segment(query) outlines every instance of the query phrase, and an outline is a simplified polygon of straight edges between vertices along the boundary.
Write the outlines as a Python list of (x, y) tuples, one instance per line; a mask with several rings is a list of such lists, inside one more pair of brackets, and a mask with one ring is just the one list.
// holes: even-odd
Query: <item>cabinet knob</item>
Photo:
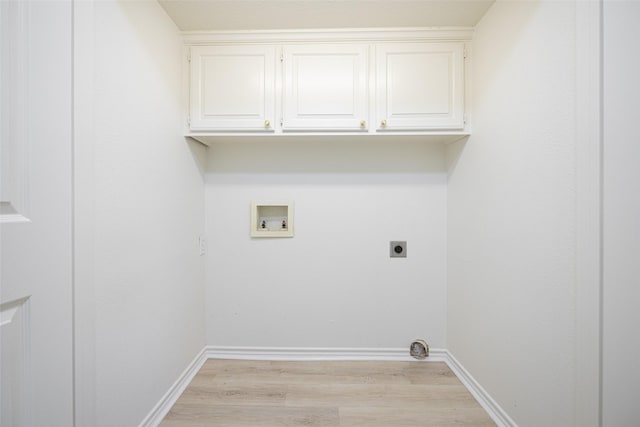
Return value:
[(387, 121), (386, 120), (382, 120), (380, 125), (382, 126), (380, 127), (386, 127), (387, 123)]
[(270, 127), (270, 122), (269, 120), (265, 120), (264, 122), (264, 126), (266, 127)]
[(360, 127), (363, 128), (366, 126), (366, 122), (365, 120), (361, 120), (360, 123)]

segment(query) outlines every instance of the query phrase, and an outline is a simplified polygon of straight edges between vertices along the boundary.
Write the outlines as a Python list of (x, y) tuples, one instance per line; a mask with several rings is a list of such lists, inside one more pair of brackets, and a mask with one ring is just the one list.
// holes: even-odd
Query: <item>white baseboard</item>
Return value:
[[(281, 361), (330, 361), (334, 360), (349, 361), (416, 361), (409, 354), (409, 348), (305, 348), (243, 347), (209, 346), (205, 350), (208, 358), (213, 359), (265, 360)], [(425, 361), (444, 361), (445, 350), (435, 349), (430, 349), (430, 356)]]
[(139, 425), (139, 427), (154, 427), (158, 426), (176, 402), (180, 396), (207, 360), (206, 348), (203, 348), (193, 360), (168, 391), (160, 400), (152, 410)]
[(449, 367), (468, 390), (499, 427), (517, 427), (517, 424), (508, 415), (475, 379), (471, 375), (449, 351), (445, 350), (446, 356), (446, 362)]
[[(257, 347), (206, 346), (198, 355), (146, 418), (138, 427), (156, 427), (166, 415), (207, 359), (263, 360), (280, 361), (417, 361), (409, 355), (409, 348), (303, 348)], [(517, 427), (517, 425), (447, 349), (430, 349), (430, 355), (423, 362), (445, 362), (462, 383), (499, 427)]]

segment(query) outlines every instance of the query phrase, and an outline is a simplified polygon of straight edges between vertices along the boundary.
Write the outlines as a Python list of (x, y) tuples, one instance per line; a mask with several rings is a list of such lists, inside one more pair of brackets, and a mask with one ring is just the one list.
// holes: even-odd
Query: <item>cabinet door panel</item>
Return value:
[(271, 124), (274, 120), (275, 98), (275, 48), (270, 46), (197, 46), (191, 48), (191, 109), (190, 126), (192, 130), (262, 131), (273, 131)]
[(284, 46), (283, 88), (283, 130), (351, 130), (355, 131), (366, 130), (368, 102), (368, 47), (359, 45), (300, 45), (302, 46)]
[(418, 43), (414, 44), (377, 45), (377, 120), (378, 130), (460, 129), (464, 127), (463, 60), (463, 43)]

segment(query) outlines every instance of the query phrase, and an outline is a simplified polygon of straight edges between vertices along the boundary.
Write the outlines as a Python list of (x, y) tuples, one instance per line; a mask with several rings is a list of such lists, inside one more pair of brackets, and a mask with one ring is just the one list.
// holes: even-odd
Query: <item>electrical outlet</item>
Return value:
[(390, 244), (390, 257), (403, 257), (403, 258), (407, 256), (407, 242), (405, 241), (391, 241)]

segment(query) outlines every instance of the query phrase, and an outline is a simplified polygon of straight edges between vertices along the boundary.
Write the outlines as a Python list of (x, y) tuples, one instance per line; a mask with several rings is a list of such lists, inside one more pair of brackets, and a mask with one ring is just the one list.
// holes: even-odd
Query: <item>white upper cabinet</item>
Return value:
[(464, 128), (464, 42), (436, 43), (419, 43), (380, 44), (376, 46), (376, 130), (380, 132), (389, 131), (422, 131)]
[(301, 44), (283, 46), (283, 68), (282, 131), (366, 131), (368, 126), (369, 91), (368, 76), (368, 46), (356, 44)]
[(472, 37), (472, 29), (365, 29), (341, 30), (196, 33), (184, 35), (189, 51), (189, 98), (187, 135), (207, 144), (217, 141), (229, 141), (250, 138), (260, 135), (285, 139), (302, 137), (315, 138), (342, 136), (353, 138), (375, 138), (392, 141), (398, 138), (449, 142), (469, 134), (470, 126), (465, 120), (465, 49)]
[(191, 46), (190, 123), (190, 130), (262, 132), (273, 132), (275, 117), (275, 66), (276, 62), (275, 47), (267, 45), (242, 45), (238, 46)]

